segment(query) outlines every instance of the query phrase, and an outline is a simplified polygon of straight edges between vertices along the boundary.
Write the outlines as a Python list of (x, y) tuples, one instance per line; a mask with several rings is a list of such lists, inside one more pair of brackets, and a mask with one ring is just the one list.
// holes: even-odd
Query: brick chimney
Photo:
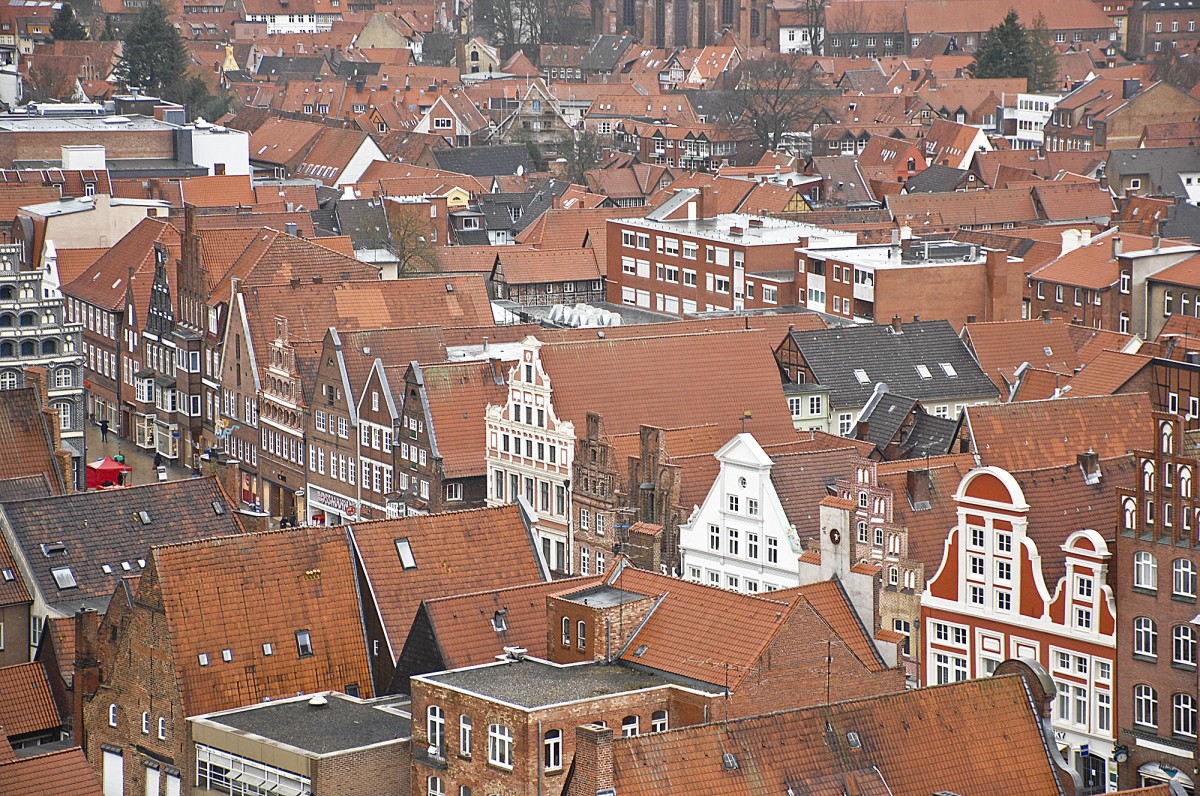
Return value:
[(931, 502), (931, 491), (930, 474), (927, 469), (913, 469), (906, 472), (906, 489), (908, 500), (914, 505), (921, 502)]
[(569, 788), (565, 796), (596, 796), (603, 791), (611, 792), (614, 788), (613, 763), (613, 729), (597, 724), (588, 724), (576, 727), (575, 759), (573, 766), (574, 775)]
[(700, 187), (700, 193), (697, 199), (697, 218), (702, 219), (706, 218), (716, 209), (715, 198), (711, 186), (705, 185)]

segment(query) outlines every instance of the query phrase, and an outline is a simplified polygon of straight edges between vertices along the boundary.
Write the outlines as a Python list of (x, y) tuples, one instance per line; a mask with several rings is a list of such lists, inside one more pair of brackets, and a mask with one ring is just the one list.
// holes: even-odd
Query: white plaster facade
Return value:
[(572, 568), (570, 487), (576, 435), (573, 421), (559, 419), (552, 402), (552, 386), (539, 357), (542, 342), (531, 336), (521, 341), (519, 358), (508, 375), (509, 397), (505, 405), (489, 405), (486, 410), (486, 460), (488, 479), (487, 506), (495, 506), (524, 501), (535, 516), (537, 543), (549, 570), (569, 574)]
[(756, 593), (799, 585), (799, 557), (802, 551), (795, 528), (788, 519), (771, 479), (772, 460), (750, 434), (740, 433), (714, 454), (720, 463), (720, 472), (703, 503), (680, 528), (681, 570), (685, 579), (746, 593)]

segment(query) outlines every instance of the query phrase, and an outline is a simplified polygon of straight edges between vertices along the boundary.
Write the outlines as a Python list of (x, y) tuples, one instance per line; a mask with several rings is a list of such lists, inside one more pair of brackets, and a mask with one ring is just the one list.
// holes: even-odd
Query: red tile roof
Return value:
[(66, 749), (0, 763), (0, 791), (10, 796), (104, 796), (98, 772), (88, 762), (80, 747)]
[(444, 478), (455, 478), (486, 475), (486, 431), (484, 417), (487, 404), (504, 404), (508, 400), (507, 369), (495, 360), (444, 363), (421, 366), (421, 372), (437, 456), (441, 457)]
[[(274, 532), (225, 537), (154, 548), (138, 589), (138, 600), (151, 606), (160, 602), (168, 624), (174, 669), (186, 715), (217, 711), (304, 692), (334, 689), (344, 691), (349, 684), (357, 684), (365, 697), (372, 692), (370, 667), (361, 620), (356, 570), (344, 528), (307, 527)], [(298, 656), (296, 631), (309, 630), (313, 655)], [(231, 650), (232, 662), (223, 661), (223, 650)], [(199, 654), (207, 655), (208, 665), (200, 664)], [(264, 644), (272, 645), (271, 655), (265, 655)]]
[[(0, 405), (0, 449), (5, 452), (0, 458), (0, 480), (43, 474), (48, 475), (48, 485), (54, 494), (62, 494), (66, 489), (66, 483), (58, 462), (49, 417), (43, 412), (42, 401), (46, 396), (39, 396), (35, 387), (6, 390)], [(4, 590), (0, 584), (0, 594)]]
[(1031, 274), (1035, 280), (1099, 290), (1113, 286), (1119, 282), (1121, 267), (1112, 255), (1113, 238), (1119, 236), (1122, 241), (1122, 251), (1126, 253), (1152, 249), (1154, 244), (1150, 237), (1128, 233), (1121, 234), (1114, 230), (1092, 238), (1091, 243), (1066, 253)]
[[(764, 783), (786, 784), (798, 793), (919, 794), (942, 792), (989, 794), (1021, 793), (1025, 796), (1054, 796), (1061, 792), (1025, 687), (1019, 676), (1001, 676), (844, 702), (613, 740), (613, 785), (622, 796), (670, 796), (703, 793), (719, 796), (747, 796), (770, 790)], [(738, 767), (729, 770), (729, 755)]]
[(199, 207), (248, 206), (256, 204), (255, 193), (249, 176), (233, 175), (215, 175), (189, 178), (179, 182), (183, 203)]
[[(349, 531), (375, 598), (394, 659), (402, 650), (420, 601), (475, 590), (538, 582), (546, 579), (532, 538), (516, 505), (358, 523)], [(397, 540), (407, 540), (416, 566), (405, 569), (398, 554)], [(478, 555), (485, 548), (487, 556)]]
[(1122, 353), (1115, 351), (1104, 351), (1088, 363), (1062, 387), (1069, 397), (1112, 395), (1151, 363), (1151, 358), (1143, 355)]
[[(1151, 450), (1154, 445), (1151, 401), (1145, 393), (1112, 396), (1068, 398), (995, 405), (970, 406), (966, 409), (965, 430), (971, 434), (972, 447), (982, 465), (996, 466), (1011, 471), (1053, 466), (1075, 465), (1077, 454), (1092, 450), (1103, 460), (1122, 456), (1132, 450)], [(1119, 424), (1113, 424), (1112, 418), (1122, 418)], [(1015, 433), (1017, 429), (1034, 433)]]
[(32, 733), (56, 730), (64, 724), (55, 704), (43, 663), (35, 661), (0, 668), (0, 725), (7, 736), (13, 738)]
[[(588, 342), (543, 345), (540, 358), (553, 386), (553, 403), (559, 418), (573, 421), (578, 434), (583, 430), (588, 411), (599, 411), (610, 434), (632, 433), (644, 423), (670, 429), (714, 421), (728, 438), (741, 430), (744, 411), (754, 413), (744, 426), (763, 444), (793, 438), (795, 434), (771, 347), (779, 342), (758, 330), (691, 335), (595, 340)], [(698, 393), (695, 372), (707, 374)]]
[(509, 285), (525, 285), (565, 281), (598, 281), (603, 273), (603, 265), (598, 261), (596, 251), (590, 248), (570, 250), (498, 252), (499, 263), (498, 268), (502, 273), (505, 283)]
[[(547, 596), (573, 592), (601, 583), (604, 577), (596, 576), (588, 578), (574, 578), (427, 600), (422, 604), (431, 624), (444, 666), (449, 669), (491, 662), (509, 646), (523, 647), (536, 657), (548, 658), (548, 633)], [(498, 611), (503, 611), (506, 631), (496, 631), (492, 621)]]
[(1052, 319), (1048, 324), (1040, 319), (1033, 320), (975, 323), (965, 325), (962, 335), (984, 372), (1006, 394), (1014, 379), (1014, 373), (1023, 363), (1068, 376), (1084, 364), (1068, 331), (1068, 324), (1061, 319)]

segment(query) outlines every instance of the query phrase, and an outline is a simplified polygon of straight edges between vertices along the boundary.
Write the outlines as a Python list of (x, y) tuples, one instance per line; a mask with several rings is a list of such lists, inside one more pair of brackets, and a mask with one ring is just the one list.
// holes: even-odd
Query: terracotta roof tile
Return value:
[(1151, 363), (1151, 358), (1137, 354), (1128, 354), (1115, 351), (1105, 351), (1084, 365), (1080, 371), (1064, 384), (1064, 390), (1069, 390), (1070, 397), (1112, 395)]
[(247, 206), (256, 204), (255, 193), (249, 176), (235, 175), (215, 175), (189, 178), (179, 181), (182, 199), (185, 204), (200, 207), (215, 207), (243, 205)]
[[(741, 429), (743, 413), (751, 410), (753, 416), (744, 425), (763, 444), (795, 437), (771, 348), (777, 343), (760, 330), (690, 335), (600, 340), (584, 343), (545, 344), (541, 350), (541, 360), (553, 386), (553, 404), (560, 418), (573, 421), (577, 430), (584, 429), (587, 411), (599, 411), (610, 434), (633, 433), (643, 424), (672, 428), (714, 421), (728, 438)], [(694, 378), (698, 368), (707, 374), (699, 393)]]
[(57, 461), (54, 440), (47, 416), (42, 409), (41, 399), (33, 386), (4, 391), (4, 400), (0, 402), (0, 449), (5, 452), (0, 458), (0, 479), (10, 479), (45, 474), (48, 478), (47, 484), (54, 494), (62, 494), (66, 488), (63, 474)]
[(1088, 362), (1105, 350), (1125, 350), (1129, 346), (1131, 351), (1133, 346), (1142, 346), (1133, 335), (1125, 334), (1111, 330), (1099, 329), (1078, 324), (1069, 324), (1067, 328), (1069, 335), (1078, 351), (1083, 362)]
[[(445, 358), (446, 352), (441, 328), (436, 326), (422, 326), (413, 328), (393, 329), (363, 329), (338, 332), (342, 343), (342, 353), (351, 387), (355, 395), (359, 396), (377, 359), (386, 368), (406, 368), (412, 361), (440, 361)], [(392, 384), (394, 390), (402, 389), (399, 385)]]
[[(186, 714), (208, 713), (305, 692), (335, 689), (345, 691), (348, 684), (358, 684), (364, 697), (372, 694), (371, 676), (359, 605), (356, 571), (345, 528), (306, 527), (274, 532), (225, 537), (154, 548), (151, 561), (138, 587), (138, 600), (153, 605), (159, 597), (168, 623), (173, 664)], [(312, 655), (299, 655), (296, 632), (309, 630)], [(198, 655), (205, 654), (209, 663), (203, 666)], [(223, 660), (225, 650), (230, 650), (230, 662)], [(266, 654), (263, 644), (271, 644), (271, 654)]]
[(488, 404), (503, 404), (508, 400), (507, 369), (492, 360), (425, 365), (420, 369), (430, 416), (431, 430), (436, 443), (436, 455), (441, 458), (444, 478), (455, 478), (486, 475), (486, 440), (484, 414)]
[[(378, 606), (393, 658), (402, 650), (421, 600), (464, 593), (471, 589), (484, 589), (539, 582), (546, 579), (530, 534), (516, 505), (505, 506), (355, 524), (350, 533)], [(415, 566), (405, 569), (398, 553), (398, 540), (407, 540)], [(483, 549), (490, 551), (485, 557), (477, 554)]]
[[(1123, 395), (1073, 398), (970, 407), (966, 409), (965, 427), (971, 435), (973, 448), (982, 465), (996, 466), (1011, 471), (1058, 465), (1074, 465), (1078, 454), (1092, 450), (1103, 460), (1125, 455), (1132, 450), (1151, 450), (1154, 444), (1150, 400), (1145, 393)], [(1034, 434), (1014, 434), (1013, 429), (1035, 429)], [(1121, 418), (1121, 423), (1113, 425), (1112, 418)]]
[[(933, 573), (941, 563), (948, 531), (957, 521), (956, 506), (953, 497), (963, 477), (975, 467), (974, 457), (968, 453), (923, 460), (907, 460), (878, 464), (879, 484), (893, 491), (893, 523), (908, 530), (908, 557), (924, 563), (926, 573)], [(910, 471), (915, 471), (927, 489), (917, 496), (910, 496), (906, 487)]]
[(915, 234), (921, 234), (924, 227), (956, 227), (962, 225), (1025, 223), (1035, 221), (1038, 217), (1028, 188), (982, 190), (948, 194), (913, 194), (887, 196), (887, 207), (898, 223), (905, 223), (912, 227)]
[(14, 760), (0, 764), (0, 792), (14, 796), (102, 796), (103, 792), (98, 772), (88, 763), (81, 748), (72, 748)]
[(1085, 182), (1065, 182), (1061, 181), (1041, 183), (1033, 186), (1032, 190), (1034, 201), (1039, 208), (1041, 217), (1050, 221), (1098, 220), (1106, 224), (1116, 210), (1111, 193), (1095, 181), (1089, 180)]
[(60, 284), (65, 285), (72, 281), (99, 259), (109, 249), (105, 248), (57, 248), (57, 264)]
[(1069, 324), (1060, 319), (1053, 319), (1048, 323), (1036, 320), (972, 323), (965, 326), (963, 335), (983, 370), (1002, 392), (1006, 393), (1013, 382), (1015, 371), (1024, 363), (1037, 368), (1068, 375), (1084, 363), (1068, 331)]
[(249, 150), (251, 160), (283, 166), (306, 152), (325, 128), (315, 122), (311, 122), (277, 119), (270, 119), (251, 134)]
[(1184, 260), (1155, 273), (1148, 279), (1158, 283), (1166, 283), (1180, 286), (1191, 287), (1200, 286), (1200, 255), (1194, 255)]
[[(507, 646), (517, 646), (528, 650), (533, 656), (548, 658), (548, 634), (547, 595), (573, 592), (603, 582), (602, 576), (553, 581), (427, 600), (422, 605), (431, 623), (444, 664), (448, 669), (491, 662)], [(503, 611), (505, 631), (496, 631), (493, 619), (498, 611)]]
[(1012, 396), (1010, 400), (1017, 401), (1045, 400), (1054, 397), (1067, 378), (1064, 374), (1043, 369), (1029, 368), (1022, 372), (1016, 391)]
[(499, 268), (506, 283), (510, 285), (521, 285), (572, 280), (579, 281), (592, 281), (601, 279), (603, 269), (594, 249), (587, 248), (573, 250), (498, 252)]
[[(80, 300), (108, 310), (123, 310), (131, 277), (135, 283), (140, 282), (145, 287), (135, 288), (148, 296), (154, 274), (154, 243), (160, 242), (172, 247), (177, 253), (180, 242), (179, 232), (170, 223), (156, 218), (147, 218), (142, 220), (72, 282), (64, 285), (64, 293)], [(139, 301), (134, 304), (139, 317), (146, 317), (143, 311), (147, 305)]]
[(62, 726), (63, 722), (54, 701), (44, 666), (39, 660), (0, 668), (0, 725), (7, 736), (11, 738), (31, 733), (54, 730)]
[[(1118, 233), (1114, 231), (1093, 237), (1089, 245), (1080, 247), (1062, 255), (1041, 268), (1033, 271), (1032, 275), (1036, 280), (1098, 290), (1107, 288), (1118, 283), (1121, 267), (1112, 255), (1113, 239)], [(1120, 235), (1122, 242), (1122, 249), (1125, 253), (1152, 249), (1153, 241), (1147, 236), (1125, 233)]]
[[(614, 790), (626, 796), (669, 796), (704, 793), (720, 796), (740, 796), (763, 792), (767, 783), (788, 784), (796, 793), (829, 794), (849, 791), (865, 794), (928, 794), (939, 792), (986, 794), (1022, 793), (1026, 796), (1051, 796), (1060, 792), (1027, 692), (1019, 676), (1002, 676), (869, 698), (613, 740)], [(724, 762), (730, 754), (739, 766), (730, 772)], [(856, 734), (860, 749), (851, 748), (850, 733)]]

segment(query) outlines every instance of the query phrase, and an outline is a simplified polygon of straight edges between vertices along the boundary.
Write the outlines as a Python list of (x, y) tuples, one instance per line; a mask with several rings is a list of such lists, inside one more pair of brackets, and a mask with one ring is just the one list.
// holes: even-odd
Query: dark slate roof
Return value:
[(316, 754), (328, 754), (411, 737), (411, 719), (398, 710), (407, 711), (407, 705), (393, 698), (385, 701), (364, 701), (338, 693), (325, 694), (326, 703), (321, 706), (310, 705), (311, 695), (282, 701), (263, 703), (231, 711), (208, 715), (201, 720), (235, 729)]
[[(876, 384), (885, 382), (891, 391), (926, 402), (997, 397), (997, 388), (987, 377), (947, 320), (907, 322), (898, 335), (889, 325), (861, 325), (836, 329), (791, 332), (791, 337), (812, 369), (817, 382), (830, 389), (834, 407), (862, 407), (869, 400)], [(950, 377), (941, 366), (947, 362), (956, 374)], [(918, 371), (918, 365), (928, 368), (929, 378), (924, 378)], [(855, 370), (865, 371), (865, 381), (860, 382)]]
[[(139, 575), (152, 546), (243, 533), (231, 504), (214, 476), (125, 488), (80, 493), (8, 503), (0, 507), (0, 518), (14, 556), (23, 563), (21, 568), (30, 575), (29, 585), (39, 590), (47, 603), (72, 614), (82, 603), (103, 609), (122, 576)], [(76, 585), (60, 589), (52, 571), (68, 568)], [(138, 513), (145, 512), (148, 522), (144, 522)], [(218, 515), (214, 503), (222, 508)]]
[(371, 249), (384, 248), (389, 242), (390, 238), (387, 218), (381, 200), (373, 199), (359, 199), (355, 200), (341, 199), (336, 205), (337, 230), (343, 235), (349, 236), (355, 249), (367, 248)]
[(516, 175), (519, 168), (525, 173), (535, 172), (535, 165), (523, 143), (511, 145), (499, 145), (439, 148), (431, 151), (439, 169), (479, 177)]
[(621, 59), (635, 41), (634, 37), (630, 35), (618, 35), (609, 34), (599, 36), (584, 56), (581, 65), (583, 70), (597, 72), (608, 72), (615, 71)]
[(1200, 244), (1200, 208), (1178, 200), (1172, 207), (1168, 208), (1168, 214), (1162, 225), (1162, 235), (1176, 239), (1189, 239)]
[(910, 178), (905, 184), (905, 190), (909, 193), (931, 193), (954, 192), (968, 172), (964, 169), (959, 169), (940, 164), (934, 164)]
[(14, 477), (0, 480), (0, 503), (5, 503), (36, 498), (48, 497), (54, 493), (47, 475), (43, 472), (34, 475)]
[[(959, 424), (957, 420), (937, 417), (926, 412), (919, 402), (914, 399), (888, 392), (879, 395), (878, 400), (867, 405), (860, 420), (868, 423), (867, 434), (858, 437), (870, 442), (882, 451), (894, 443), (897, 451), (889, 458), (904, 459), (943, 455), (949, 453), (957, 435)], [(911, 414), (913, 421), (905, 428), (901, 427)]]
[(259, 63), (256, 75), (278, 75), (283, 74), (310, 75), (318, 75), (325, 63), (325, 58), (321, 56), (264, 56)]
[(1150, 185), (1143, 185), (1143, 189), (1151, 194), (1187, 197), (1180, 173), (1200, 172), (1200, 149), (1183, 147), (1114, 150), (1110, 153), (1106, 166), (1106, 173), (1113, 185), (1118, 185), (1121, 177), (1143, 175), (1148, 177)]
[[(514, 235), (520, 233), (552, 207), (554, 197), (565, 192), (569, 185), (566, 181), (550, 179), (542, 188), (514, 193), (503, 193), (483, 194), (478, 197), (479, 211), (484, 215), (486, 230), (493, 231), (504, 229), (512, 230)], [(514, 207), (521, 208), (520, 217), (514, 220), (511, 212)]]

